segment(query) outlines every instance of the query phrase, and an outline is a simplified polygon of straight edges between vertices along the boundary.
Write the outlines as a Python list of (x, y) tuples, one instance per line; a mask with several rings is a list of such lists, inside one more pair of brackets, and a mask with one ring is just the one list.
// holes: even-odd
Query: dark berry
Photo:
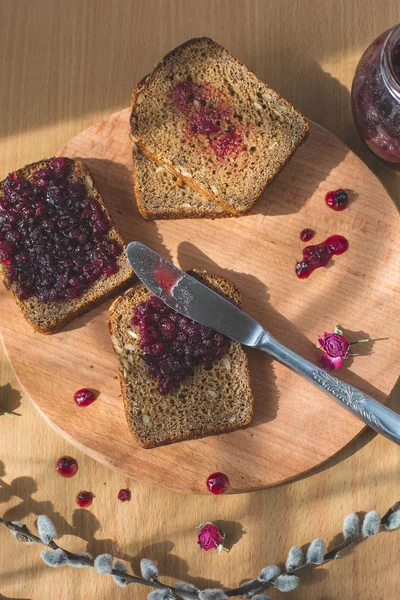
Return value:
[(122, 502), (130, 501), (131, 497), (131, 493), (129, 489), (121, 489), (118, 494), (118, 499)]
[(91, 492), (85, 491), (81, 491), (77, 494), (76, 498), (76, 502), (80, 508), (85, 508), (89, 507), (92, 503), (93, 498), (93, 494)]
[(80, 406), (84, 406), (84, 407), (89, 405), (94, 401), (95, 397), (93, 391), (88, 389), (89, 388), (83, 388), (74, 393), (74, 399), (77, 405)]
[(229, 489), (230, 485), (229, 479), (225, 474), (218, 472), (210, 474), (207, 480), (207, 487), (210, 492), (216, 495), (219, 495), (224, 493)]
[(166, 394), (175, 390), (186, 377), (193, 375), (195, 367), (201, 365), (209, 365), (222, 356), (228, 347), (229, 340), (222, 335), (185, 317), (181, 316), (167, 306), (157, 296), (151, 296), (149, 300), (140, 304), (136, 308), (132, 321), (132, 325), (137, 328), (140, 334), (140, 346), (144, 353), (143, 359), (147, 366), (150, 376), (158, 381), (158, 389), (161, 394)]
[(348, 203), (348, 196), (345, 190), (341, 189), (328, 192), (325, 197), (326, 204), (331, 208), (336, 211), (342, 211), (347, 207)]
[(111, 275), (118, 271), (117, 258), (123, 250), (118, 243), (109, 239), (108, 234), (111, 224), (95, 198), (86, 196), (85, 187), (79, 182), (70, 182), (69, 174), (74, 165), (69, 158), (61, 157), (53, 160), (50, 166), (36, 171), (28, 181), (11, 174), (4, 180), (3, 195), (0, 199), (0, 263), (12, 268), (8, 275), (16, 283), (19, 299), (26, 299), (32, 296), (43, 302), (78, 298), (92, 283), (101, 277)]
[(57, 460), (56, 469), (57, 473), (66, 478), (69, 478), (74, 476), (78, 470), (78, 465), (77, 461), (73, 458), (69, 456), (64, 456)]

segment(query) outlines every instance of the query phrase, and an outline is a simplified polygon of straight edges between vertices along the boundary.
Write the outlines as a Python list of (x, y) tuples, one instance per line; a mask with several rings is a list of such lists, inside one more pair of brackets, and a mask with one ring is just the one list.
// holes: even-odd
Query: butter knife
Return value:
[(187, 274), (141, 243), (131, 241), (126, 249), (128, 259), (135, 273), (150, 291), (164, 301), (169, 307), (183, 315), (243, 344), (263, 351), (312, 383), (377, 432), (400, 445), (400, 416), (382, 404), (303, 358), (279, 342), (265, 329), (247, 314), (194, 278)]

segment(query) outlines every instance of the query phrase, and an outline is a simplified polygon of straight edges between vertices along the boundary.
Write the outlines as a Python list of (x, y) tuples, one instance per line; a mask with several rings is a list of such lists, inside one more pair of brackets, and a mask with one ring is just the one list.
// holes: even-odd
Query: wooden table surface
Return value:
[[(100, 118), (127, 105), (134, 85), (169, 50), (191, 37), (207, 35), (217, 40), (308, 116), (342, 138), (381, 178), (399, 207), (400, 203), (400, 176), (376, 160), (360, 142), (352, 122), (349, 91), (356, 64), (365, 47), (381, 32), (400, 21), (399, 0), (256, 0), (135, 0), (92, 1), (0, 0), (0, 179), (13, 169), (53, 153), (72, 137)], [(399, 496), (400, 449), (386, 439), (366, 432), (318, 472), (299, 481), (257, 493), (226, 497), (189, 497), (128, 481), (77, 451), (49, 427), (22, 393), (5, 355), (0, 348), (0, 410), (13, 410), (21, 416), (0, 416), (0, 515), (32, 525), (37, 515), (44, 513), (53, 518), (67, 548), (95, 553), (109, 552), (129, 562), (136, 572), (142, 555), (158, 561), (162, 577), (189, 580), (202, 586), (233, 586), (243, 579), (255, 576), (263, 565), (284, 561), (290, 545), (302, 545), (319, 535), (329, 543), (341, 529), (342, 519), (349, 511), (386, 510)], [(117, 588), (110, 578), (97, 575), (91, 570), (49, 569), (39, 559), (39, 547), (18, 545), (4, 529), (0, 529), (0, 598), (101, 600), (116, 597), (146, 599), (146, 590), (137, 587)], [(378, 599), (393, 600), (399, 597), (399, 532), (368, 540), (338, 561), (301, 576), (303, 585), (286, 598), (308, 600)], [(204, 553), (197, 547), (195, 525), (204, 521), (223, 521), (233, 547), (228, 554)], [(78, 476), (67, 481), (55, 475), (54, 462), (62, 454), (74, 455), (79, 463)], [(96, 496), (89, 510), (77, 510), (75, 494), (82, 489), (91, 490)], [(116, 499), (119, 488), (127, 486), (132, 490), (131, 502), (123, 504)], [(388, 405), (400, 411), (400, 393), (393, 392)], [(270, 595), (275, 599), (280, 594), (273, 590)]]

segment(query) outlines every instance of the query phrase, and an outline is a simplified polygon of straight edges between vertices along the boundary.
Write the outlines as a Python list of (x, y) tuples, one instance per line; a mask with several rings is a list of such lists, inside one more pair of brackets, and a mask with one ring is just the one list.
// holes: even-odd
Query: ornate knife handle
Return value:
[(374, 430), (400, 445), (400, 416), (393, 411), (357, 389), (314, 365), (286, 347), (265, 332), (256, 347), (264, 351), (289, 368), (307, 379), (327, 394), (334, 398), (338, 403), (351, 412)]

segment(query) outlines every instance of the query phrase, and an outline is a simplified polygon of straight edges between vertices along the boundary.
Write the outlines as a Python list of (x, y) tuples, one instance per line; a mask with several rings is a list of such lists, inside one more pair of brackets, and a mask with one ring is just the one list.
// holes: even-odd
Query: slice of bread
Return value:
[[(35, 296), (22, 301), (17, 294), (17, 286), (8, 280), (6, 268), (0, 263), (0, 278), (27, 320), (35, 330), (45, 334), (53, 333), (78, 316), (88, 311), (98, 304), (124, 290), (132, 281), (134, 274), (123, 251), (117, 260), (119, 269), (114, 275), (102, 276), (98, 279), (78, 298), (71, 300), (62, 300), (51, 302), (40, 302)], [(113, 225), (107, 237), (125, 247), (125, 243), (112, 221), (111, 217), (99, 193), (95, 187), (87, 167), (80, 159), (69, 159), (71, 166), (69, 177), (70, 181), (78, 181), (84, 185), (87, 195), (96, 199), (104, 215)], [(50, 157), (24, 167), (14, 172), (17, 177), (29, 180), (35, 172), (50, 165), (54, 157)], [(0, 184), (0, 198), (3, 194), (4, 180)]]
[(240, 214), (249, 210), (263, 191), (273, 180), (308, 134), (308, 124), (305, 118), (276, 92), (258, 79), (256, 75), (234, 58), (229, 52), (208, 37), (190, 40), (169, 53), (149, 75), (141, 81), (132, 94), (131, 131), (132, 138), (150, 159), (170, 167), (195, 190), (217, 203), (232, 214)]
[[(152, 293), (143, 285), (137, 285), (115, 300), (110, 309), (110, 319), (109, 326), (113, 345), (119, 364), (119, 374), (128, 424), (135, 438), (141, 446), (148, 448), (230, 431), (249, 425), (253, 416), (253, 401), (246, 353), (238, 342), (231, 341), (223, 357), (214, 362), (211, 369), (207, 369), (203, 366), (196, 367), (194, 375), (186, 378), (180, 385), (177, 391), (162, 396), (158, 390), (158, 382), (149, 376), (147, 367), (142, 358), (143, 353), (139, 346), (138, 336), (133, 329), (131, 323), (135, 308), (138, 304), (149, 299)], [(240, 294), (237, 288), (225, 278), (203, 272), (193, 271), (192, 274), (211, 288), (241, 307)]]
[(133, 166), (134, 188), (138, 209), (142, 216), (151, 220), (156, 219), (215, 218), (232, 216), (219, 205), (194, 190), (184, 182), (181, 178), (174, 174), (169, 166), (162, 166), (155, 162), (150, 160), (134, 146), (133, 155)]

